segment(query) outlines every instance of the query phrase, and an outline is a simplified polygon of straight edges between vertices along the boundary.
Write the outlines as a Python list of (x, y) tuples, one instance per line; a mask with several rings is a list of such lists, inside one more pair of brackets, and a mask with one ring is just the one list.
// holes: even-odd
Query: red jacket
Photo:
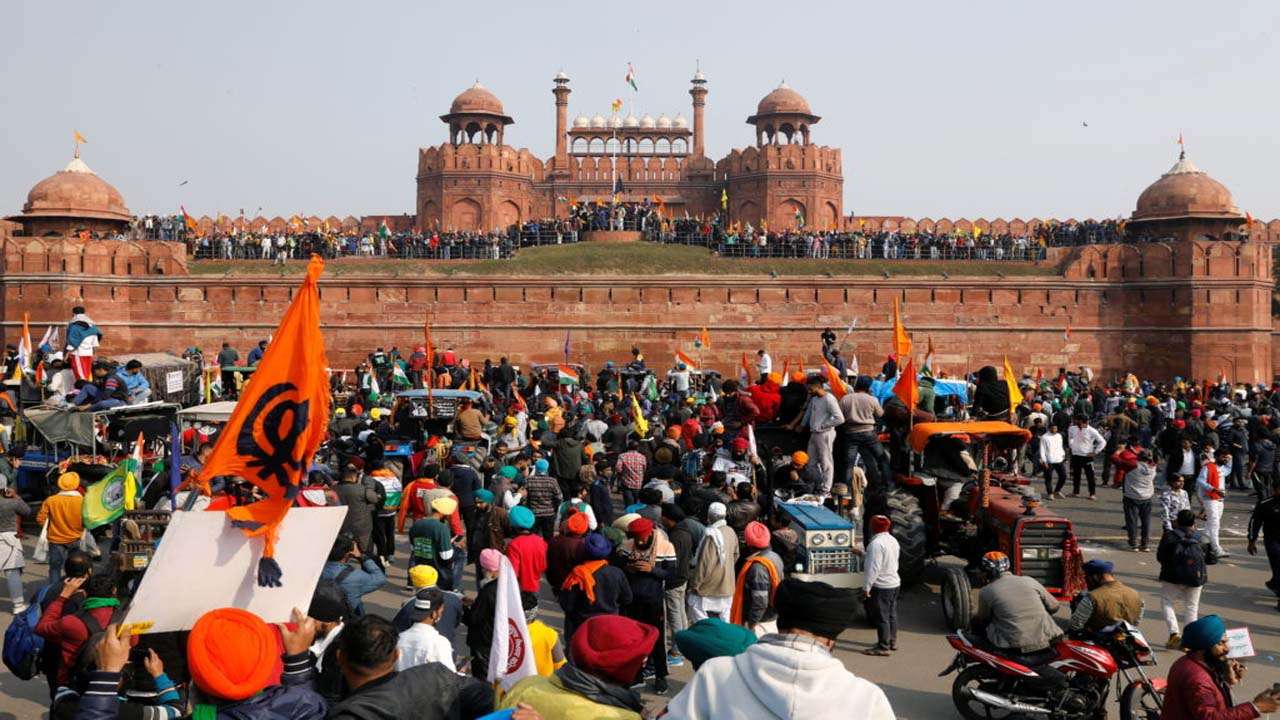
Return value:
[(538, 593), (541, 578), (547, 567), (547, 545), (541, 536), (530, 532), (516, 537), (509, 542), (507, 549), (507, 555), (512, 564), (522, 591)]
[(1110, 459), (1115, 469), (1113, 477), (1113, 484), (1118, 486), (1122, 484), (1125, 476), (1129, 471), (1134, 469), (1138, 463), (1138, 456), (1132, 447), (1126, 447), (1124, 450), (1113, 453)]
[(769, 378), (762, 383), (751, 386), (748, 391), (757, 409), (755, 420), (759, 422), (766, 423), (776, 419), (781, 403), (780, 387)]
[(1219, 687), (1197, 652), (1183, 656), (1173, 664), (1169, 673), (1161, 720), (1251, 720), (1260, 716), (1251, 702), (1233, 706), (1229, 691)]
[[(67, 686), (81, 647), (89, 638), (88, 628), (82, 619), (75, 615), (63, 616), (63, 610), (66, 599), (61, 596), (52, 601), (43, 613), (36, 627), (36, 634), (58, 645), (61, 657), (58, 671), (57, 684)], [(115, 608), (111, 607), (103, 607), (85, 611), (94, 617), (104, 629), (110, 624)]]
[[(420, 478), (412, 481), (403, 487), (402, 503), (398, 513), (397, 532), (404, 532), (406, 521), (410, 524), (419, 519), (426, 517), (428, 513), (425, 503), (426, 492), (439, 487), (432, 479)], [(455, 510), (449, 517), (449, 523), (452, 534), (456, 536), (464, 534), (464, 529), (459, 510)]]

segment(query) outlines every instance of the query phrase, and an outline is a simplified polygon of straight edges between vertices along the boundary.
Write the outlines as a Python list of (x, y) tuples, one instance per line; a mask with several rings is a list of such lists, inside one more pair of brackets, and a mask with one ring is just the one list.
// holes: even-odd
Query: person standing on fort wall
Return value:
[(78, 380), (91, 380), (93, 360), (96, 348), (101, 343), (102, 333), (88, 316), (83, 306), (77, 306), (72, 309), (72, 317), (68, 324), (66, 333), (67, 343), (66, 347), (67, 357)]

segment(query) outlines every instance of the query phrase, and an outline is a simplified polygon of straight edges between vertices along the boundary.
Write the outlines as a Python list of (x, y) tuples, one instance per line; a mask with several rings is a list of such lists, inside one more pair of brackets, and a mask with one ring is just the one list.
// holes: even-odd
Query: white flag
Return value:
[(521, 679), (537, 674), (528, 627), (524, 615), (520, 590), (513, 566), (506, 557), (502, 555), (498, 579), (493, 635), (487, 679), (491, 683), (500, 682), (503, 690), (508, 690)]

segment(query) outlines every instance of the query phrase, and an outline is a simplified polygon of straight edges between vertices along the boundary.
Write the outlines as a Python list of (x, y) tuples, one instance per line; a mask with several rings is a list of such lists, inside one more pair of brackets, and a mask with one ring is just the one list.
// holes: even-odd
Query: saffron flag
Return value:
[(825, 376), (833, 394), (838, 399), (842, 398), (849, 391), (838, 370), (824, 359), (823, 362)]
[(80, 133), (76, 130), (73, 130), (73, 139), (76, 144), (88, 144), (87, 139)]
[(327, 435), (331, 399), (328, 387), (328, 364), (319, 323), (318, 279), (325, 265), (318, 256), (313, 256), (301, 287), (283, 317), (265, 353), (201, 471), (197, 481), (206, 489), (211, 478), (227, 475), (240, 476), (260, 490), (266, 497), (249, 505), (228, 509), (227, 518), (248, 537), (263, 537), (264, 549), (258, 567), (258, 586), (279, 588), (282, 572), (273, 555), (279, 527), (303, 484), (318, 446)]
[(750, 367), (748, 363), (746, 354), (744, 352), (741, 357), (739, 372), (739, 380), (744, 390), (751, 385), (751, 376)]
[(188, 214), (183, 205), (180, 205), (180, 210), (183, 217), (186, 228), (193, 231), (197, 229), (197, 221)]
[(1004, 378), (1008, 389), (1010, 406), (1011, 417), (1015, 408), (1022, 403), (1023, 397), (1018, 385), (1018, 379), (1013, 370), (1006, 356), (1005, 355), (1003, 364), (1004, 374)]
[(563, 384), (580, 385), (580, 379), (578, 372), (573, 367), (563, 364), (559, 364), (557, 368), (558, 372), (559, 384)]
[(708, 329), (704, 326), (701, 331), (700, 341), (701, 343), (701, 347), (705, 349), (711, 349), (711, 343)]
[(91, 485), (86, 490), (82, 506), (82, 518), (85, 528), (90, 530), (113, 522), (121, 517), (125, 511), (134, 509), (139, 489), (138, 475), (141, 473), (143, 437), (139, 432), (132, 454), (119, 463), (106, 477)]
[(487, 679), (489, 683), (500, 685), (505, 692), (520, 680), (537, 674), (534, 651), (524, 613), (519, 585), (514, 568), (509, 559), (504, 554), (500, 559), (493, 623), (493, 636), (490, 649)]
[(619, 98), (614, 100), (611, 104), (612, 112), (616, 114), (622, 109), (624, 102)]
[(909, 358), (912, 346), (912, 342), (902, 322), (900, 311), (899, 300), (895, 297), (893, 309), (893, 351), (900, 363), (907, 358)]
[(675, 352), (676, 361), (683, 364), (688, 368), (692, 370), (700, 370), (699, 364), (691, 357), (678, 348)]
[(894, 387), (893, 393), (910, 409), (915, 409), (919, 400), (919, 384), (917, 375), (914, 368), (913, 361), (909, 358)]
[(1069, 319), (1064, 330), (1063, 338), (1065, 342), (1070, 342), (1071, 337), (1071, 329), (1070, 322)]
[(635, 71), (633, 65), (629, 62), (627, 65), (627, 72), (624, 80), (629, 84), (634, 91), (638, 91), (638, 88), (635, 77)]

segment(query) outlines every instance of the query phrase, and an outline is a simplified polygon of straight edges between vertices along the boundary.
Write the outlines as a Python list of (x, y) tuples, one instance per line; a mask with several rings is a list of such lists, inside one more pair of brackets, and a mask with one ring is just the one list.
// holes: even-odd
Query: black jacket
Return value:
[(667, 582), (667, 589), (682, 587), (687, 582), (693, 549), (693, 537), (688, 528), (681, 524), (677, 524), (674, 528), (667, 530), (668, 538), (676, 550), (676, 561), (670, 577)]
[(332, 720), (399, 720), (404, 717), (424, 720), (446, 720), (452, 717), (451, 712), (458, 697), (462, 679), (438, 662), (413, 667), (401, 672), (393, 672), (362, 687), (332, 707), (328, 716)]

